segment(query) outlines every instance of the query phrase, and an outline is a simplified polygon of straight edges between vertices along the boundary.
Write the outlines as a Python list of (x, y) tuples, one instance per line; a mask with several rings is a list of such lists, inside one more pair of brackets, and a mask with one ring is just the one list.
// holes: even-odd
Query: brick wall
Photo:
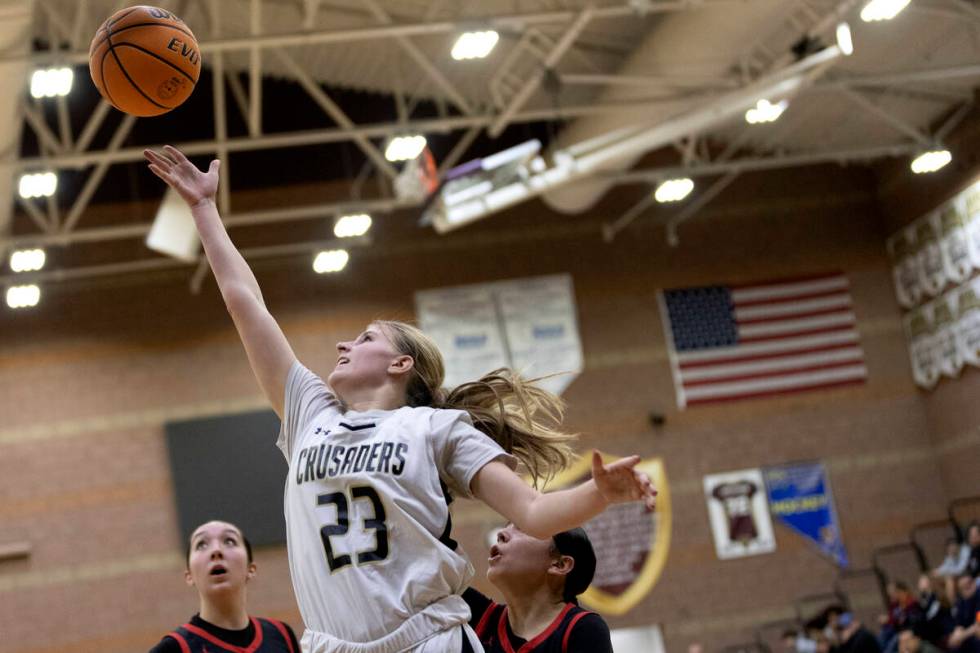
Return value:
[[(584, 434), (582, 446), (663, 458), (671, 485), (674, 524), (670, 555), (660, 582), (638, 607), (611, 626), (663, 623), (671, 652), (698, 638), (711, 648), (750, 638), (756, 624), (789, 615), (795, 597), (830, 590), (836, 570), (797, 537), (777, 526), (778, 551), (770, 555), (723, 563), (715, 558), (700, 480), (709, 473), (802, 459), (822, 459), (829, 468), (847, 546), (856, 566), (867, 566), (872, 547), (903, 539), (913, 524), (942, 515), (952, 485), (941, 477), (930, 429), (936, 418), (913, 385), (883, 246), (884, 233), (870, 175), (854, 169), (811, 168), (743, 178), (681, 230), (681, 246), (669, 249), (659, 225), (667, 211), (652, 211), (610, 244), (603, 244), (598, 227), (636, 199), (628, 188), (618, 191), (587, 216), (555, 216), (536, 203), (441, 239), (414, 228), (414, 216), (380, 218), (374, 247), (355, 252), (347, 272), (337, 277), (315, 277), (306, 261), (267, 261), (255, 267), (265, 295), (300, 358), (315, 370), (326, 372), (335, 342), (377, 317), (410, 318), (415, 289), (570, 271), (574, 279), (587, 369), (568, 389), (569, 427)], [(49, 288), (35, 313), (0, 316), (0, 541), (30, 540), (34, 548), (29, 558), (0, 563), (0, 650), (4, 653), (91, 652), (118, 653), (144, 650), (196, 610), (196, 594), (185, 585), (163, 435), (165, 421), (250, 410), (263, 401), (212, 283), (197, 297), (187, 292), (188, 271), (133, 284), (124, 279)], [(740, 282), (840, 269), (850, 277), (870, 376), (865, 386), (677, 412), (655, 300), (657, 288), (705, 283)], [(251, 612), (284, 618), (301, 630), (282, 549), (258, 552), (259, 577), (250, 595)], [(471, 554), (483, 590), (485, 532), (501, 520), (480, 504), (457, 506), (458, 537)], [(652, 409), (666, 414), (666, 424), (655, 432), (646, 419)], [(872, 605), (875, 588), (866, 584), (854, 590), (864, 605)], [(969, 396), (961, 393), (942, 399), (958, 406)]]

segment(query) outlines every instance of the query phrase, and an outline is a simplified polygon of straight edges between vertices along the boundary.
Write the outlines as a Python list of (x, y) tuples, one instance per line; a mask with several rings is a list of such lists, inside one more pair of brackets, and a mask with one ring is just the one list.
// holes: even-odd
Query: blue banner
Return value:
[(843, 543), (831, 489), (822, 462), (808, 463), (795, 463), (764, 468), (763, 472), (767, 488), (771, 514), (783, 524), (814, 543), (821, 552), (831, 558), (841, 567), (849, 566), (847, 556)]

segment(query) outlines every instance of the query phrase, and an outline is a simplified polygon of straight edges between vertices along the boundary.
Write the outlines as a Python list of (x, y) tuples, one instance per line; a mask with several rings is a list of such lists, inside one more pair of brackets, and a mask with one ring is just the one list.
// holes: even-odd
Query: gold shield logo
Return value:
[[(590, 587), (580, 598), (587, 605), (605, 614), (622, 615), (629, 611), (646, 596), (658, 580), (666, 561), (670, 542), (671, 522), (670, 494), (662, 459), (646, 459), (636, 467), (648, 474), (658, 492), (656, 512), (649, 512), (642, 502), (614, 505), (584, 525), (595, 550), (597, 559), (595, 579)], [(591, 454), (583, 457), (547, 485), (546, 490), (557, 490), (576, 485), (591, 477)], [(604, 454), (604, 460), (607, 464), (620, 458)]]

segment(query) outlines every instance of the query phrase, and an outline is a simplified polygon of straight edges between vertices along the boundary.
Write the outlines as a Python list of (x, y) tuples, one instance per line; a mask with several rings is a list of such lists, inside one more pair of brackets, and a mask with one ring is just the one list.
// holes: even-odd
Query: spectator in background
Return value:
[(853, 617), (852, 613), (846, 612), (837, 616), (835, 625), (837, 644), (831, 649), (831, 653), (881, 653), (881, 649), (874, 635)]
[(980, 653), (980, 637), (978, 637), (978, 612), (980, 612), (980, 594), (977, 590), (977, 581), (969, 572), (965, 572), (957, 578), (956, 582), (958, 597), (953, 611), (953, 615), (956, 625), (949, 637), (949, 649), (958, 653)]
[(923, 618), (922, 612), (917, 599), (912, 593), (907, 584), (901, 581), (890, 581), (886, 588), (889, 601), (889, 611), (887, 615), (882, 615), (880, 619), (882, 626), (878, 636), (878, 642), (882, 650), (886, 653), (894, 653), (897, 649), (898, 641), (897, 637), (899, 630), (917, 625)]
[(811, 638), (803, 630), (799, 631), (790, 629), (783, 632), (782, 638), (784, 649), (787, 653), (817, 653), (818, 645), (817, 641)]
[(951, 602), (945, 586), (946, 578), (921, 574), (918, 585), (919, 595), (919, 605), (923, 615), (916, 634), (937, 647), (945, 649), (947, 645), (947, 640), (956, 625), (953, 620)]
[(929, 642), (923, 639), (916, 633), (915, 629), (907, 628), (900, 631), (898, 638), (898, 653), (941, 653), (940, 649)]
[(967, 532), (967, 544), (970, 549), (966, 569), (974, 578), (980, 576), (980, 522), (973, 521), (968, 527)]
[(971, 549), (969, 545), (955, 537), (950, 537), (946, 543), (946, 555), (943, 561), (933, 572), (934, 575), (942, 577), (955, 577), (962, 573), (966, 568), (971, 556)]

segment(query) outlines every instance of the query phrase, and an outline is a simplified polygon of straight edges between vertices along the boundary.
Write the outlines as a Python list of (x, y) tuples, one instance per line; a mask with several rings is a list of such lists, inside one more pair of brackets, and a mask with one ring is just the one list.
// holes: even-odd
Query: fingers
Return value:
[(185, 155), (181, 152), (175, 148), (169, 145), (165, 145), (163, 148), (164, 152), (170, 157), (171, 157), (176, 164), (186, 163), (189, 162)]
[(641, 458), (637, 455), (633, 455), (610, 464), (611, 465), (606, 466), (606, 471), (611, 472), (621, 470), (631, 470), (640, 462)]
[(161, 167), (168, 168), (173, 165), (173, 162), (168, 158), (150, 149), (145, 149), (143, 152), (146, 160), (150, 163)]
[(149, 167), (150, 171), (158, 177), (170, 185), (172, 182), (170, 174), (155, 164), (151, 163), (148, 167)]
[(603, 465), (602, 458), (600, 453), (597, 449), (593, 449), (592, 463), (592, 467), (593, 477), (594, 478), (602, 474), (606, 471)]
[(211, 161), (209, 168), (208, 173), (218, 173), (220, 168), (220, 160), (216, 159)]

